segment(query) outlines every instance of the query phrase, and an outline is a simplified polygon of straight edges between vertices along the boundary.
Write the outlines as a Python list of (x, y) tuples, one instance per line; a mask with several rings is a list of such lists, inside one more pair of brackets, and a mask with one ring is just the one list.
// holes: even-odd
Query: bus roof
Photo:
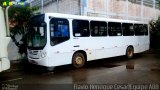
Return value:
[(149, 23), (137, 21), (131, 20), (115, 19), (111, 18), (99, 17), (95, 17), (85, 16), (73, 15), (67, 14), (53, 13), (46, 13), (44, 14), (50, 17), (62, 18), (75, 19), (85, 20), (89, 20), (102, 21), (116, 22), (129, 23), (134, 23), (143, 24), (147, 24)]

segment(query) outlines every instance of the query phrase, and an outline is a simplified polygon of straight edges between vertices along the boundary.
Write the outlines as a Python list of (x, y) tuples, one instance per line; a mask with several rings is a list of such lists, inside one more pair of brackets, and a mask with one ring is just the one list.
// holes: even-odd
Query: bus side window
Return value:
[(123, 35), (126, 36), (133, 36), (134, 34), (133, 24), (125, 23), (122, 24)]
[(89, 37), (90, 33), (89, 28), (89, 21), (85, 20), (73, 20), (72, 23), (73, 27), (72, 25), (73, 31), (73, 36), (78, 37)]
[(148, 25), (146, 24), (143, 25), (144, 33), (146, 35), (148, 35)]
[(52, 46), (56, 45), (65, 41), (69, 40), (70, 37), (69, 32), (69, 21), (67, 19), (57, 18), (52, 18), (50, 21), (50, 36), (51, 42), (50, 42)]
[(107, 36), (107, 23), (105, 22), (101, 22), (103, 21), (99, 22), (101, 21), (92, 21), (90, 22), (91, 36)]
[(122, 34), (121, 23), (109, 22), (108, 25), (108, 32), (109, 36), (121, 36)]
[(69, 29), (68, 25), (58, 25), (58, 32), (59, 32), (61, 37), (68, 37), (69, 35)]
[(144, 35), (144, 31), (143, 26), (142, 24), (135, 24), (134, 27), (135, 35), (138, 36), (143, 36)]

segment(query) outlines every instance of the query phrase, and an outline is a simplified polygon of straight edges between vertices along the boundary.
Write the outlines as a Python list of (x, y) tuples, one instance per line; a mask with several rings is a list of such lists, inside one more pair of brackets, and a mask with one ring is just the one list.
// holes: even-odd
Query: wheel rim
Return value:
[(75, 62), (77, 65), (82, 65), (83, 64), (83, 60), (82, 57), (76, 57)]
[(134, 50), (130, 49), (128, 51), (128, 56), (131, 57), (133, 56), (133, 51)]

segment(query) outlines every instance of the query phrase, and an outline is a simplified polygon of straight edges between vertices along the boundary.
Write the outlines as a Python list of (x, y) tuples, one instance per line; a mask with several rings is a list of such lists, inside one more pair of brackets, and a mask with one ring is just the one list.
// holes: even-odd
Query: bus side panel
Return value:
[(91, 42), (95, 42), (92, 44), (96, 46), (93, 46), (91, 45), (92, 52), (94, 52), (93, 55), (93, 56), (97, 56), (95, 58), (91, 58), (89, 57), (90, 60), (99, 59), (111, 57), (122, 55), (123, 55), (124, 51), (123, 47), (124, 49), (125, 47), (120, 44), (122, 43), (118, 41), (118, 38), (120, 37), (95, 37), (91, 39), (93, 41)]
[(149, 50), (149, 36), (135, 36), (136, 40), (137, 38), (137, 43), (134, 48), (134, 53), (138, 53), (143, 52), (147, 50)]
[(1, 66), (1, 71), (6, 70), (10, 68), (10, 60), (8, 58), (8, 54), (10, 51), (8, 49), (8, 45), (11, 40), (11, 38), (9, 37), (0, 37), (0, 44), (1, 42), (0, 47), (0, 55), (1, 63), (0, 61), (1, 65), (0, 68)]
[[(125, 55), (126, 49), (128, 44), (125, 42), (127, 38), (121, 37), (85, 37), (87, 38), (83, 37), (80, 37), (80, 38), (73, 41), (73, 42), (77, 43), (74, 45), (78, 45), (80, 46), (79, 50), (83, 50), (86, 51), (88, 59), (88, 61), (92, 60), (105, 58), (112, 57), (116, 56)], [(134, 43), (129, 43), (132, 44)]]
[(59, 52), (61, 53), (51, 52), (53, 53), (49, 58), (48, 62), (48, 66), (57, 66), (62, 65), (71, 64), (72, 60), (71, 56), (72, 58), (72, 54), (67, 52)]
[(49, 66), (57, 66), (61, 65), (70, 64), (72, 63), (72, 56), (74, 52), (72, 49), (72, 45), (70, 41), (70, 40), (67, 41), (62, 43), (54, 46), (49, 46), (49, 48), (48, 53), (49, 51), (48, 56), (49, 56), (48, 63)]
[(0, 71), (2, 71), (6, 70), (10, 68), (10, 60), (7, 58), (2, 58), (0, 64), (1, 62), (1, 70)]
[[(93, 60), (105, 58), (119, 56), (124, 55), (126, 54), (126, 50), (129, 45), (133, 46), (134, 48), (135, 53), (143, 52), (144, 51), (148, 50), (149, 46), (148, 44), (149, 42), (148, 37), (144, 36), (139, 37), (137, 36), (117, 36), (113, 37), (80, 37), (77, 39), (71, 39), (67, 41), (52, 47), (51, 45), (49, 50), (49, 55), (48, 65), (51, 66), (57, 66), (61, 65), (70, 64), (72, 63), (72, 57), (75, 51), (82, 50), (86, 52), (87, 54), (87, 59), (88, 61)], [(75, 46), (80, 46), (78, 47), (73, 47)]]

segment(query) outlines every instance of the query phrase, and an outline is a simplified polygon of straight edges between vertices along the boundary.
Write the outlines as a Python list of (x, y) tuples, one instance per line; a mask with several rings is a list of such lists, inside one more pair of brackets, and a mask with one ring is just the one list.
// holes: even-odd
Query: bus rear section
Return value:
[(10, 68), (10, 60), (8, 58), (8, 48), (7, 50), (8, 46), (8, 45), (11, 40), (11, 38), (9, 37), (7, 37), (6, 32), (7, 31), (6, 28), (4, 14), (2, 9), (0, 6), (0, 27), (1, 25), (0, 34), (0, 72), (1, 72)]
[(8, 52), (7, 48), (8, 44), (11, 39), (6, 37), (0, 37), (0, 44), (1, 42), (0, 47), (0, 72), (4, 71), (10, 68), (10, 60), (8, 58)]

